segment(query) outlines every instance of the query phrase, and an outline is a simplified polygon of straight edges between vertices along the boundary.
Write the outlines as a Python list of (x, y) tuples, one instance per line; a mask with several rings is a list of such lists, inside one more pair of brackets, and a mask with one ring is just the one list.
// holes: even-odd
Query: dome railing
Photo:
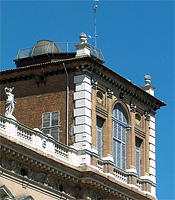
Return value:
[[(76, 47), (74, 46), (80, 43), (78, 42), (54, 42), (56, 43), (51, 43), (39, 45), (35, 46), (35, 44), (33, 47), (23, 48), (18, 50), (17, 55), (15, 59), (16, 60), (27, 58), (32, 58), (39, 55), (57, 54), (66, 53), (75, 53), (76, 51)], [(92, 56), (103, 61), (104, 61), (104, 58), (100, 49), (95, 48), (94, 46), (90, 45), (91, 49), (90, 50), (91, 57)], [(58, 52), (55, 52), (55, 47), (57, 47), (62, 51)]]

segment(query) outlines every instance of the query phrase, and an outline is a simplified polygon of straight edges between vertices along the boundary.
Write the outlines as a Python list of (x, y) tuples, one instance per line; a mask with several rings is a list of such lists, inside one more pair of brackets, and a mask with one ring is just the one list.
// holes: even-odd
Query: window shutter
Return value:
[(43, 113), (42, 118), (42, 126), (43, 128), (48, 127), (50, 127), (50, 113)]
[(96, 129), (97, 141), (97, 151), (101, 158), (102, 156), (102, 131), (103, 121), (101, 119), (97, 118), (97, 126), (96, 127), (97, 131)]
[(59, 139), (59, 132), (60, 116), (60, 111), (54, 111), (56, 112), (44, 113), (42, 115), (42, 129), (43, 133), (48, 134), (49, 134), (55, 139), (58, 141)]
[(60, 113), (58, 110), (57, 112), (53, 112), (51, 113), (52, 115), (51, 126), (55, 126), (59, 125), (60, 117)]
[(136, 167), (137, 174), (140, 178), (140, 151), (141, 141), (140, 140), (136, 138), (135, 143), (135, 153)]
[(125, 144), (122, 144), (122, 169), (125, 170), (126, 168), (126, 149)]
[(50, 133), (49, 129), (44, 129), (42, 130), (44, 134), (45, 132), (46, 135), (50, 134)]
[(116, 160), (117, 162), (116, 157), (116, 143), (117, 143), (114, 139), (113, 141), (113, 148), (112, 146), (113, 150), (113, 154), (114, 162), (117, 166), (117, 163)]
[(59, 128), (57, 127), (55, 128), (51, 128), (51, 133), (50, 133), (52, 137), (58, 141), (59, 139)]
[(116, 164), (117, 162), (117, 167), (121, 168), (121, 144), (118, 140), (117, 143), (117, 154), (116, 152), (117, 156), (117, 161)]
[(113, 126), (113, 155), (114, 161), (117, 167), (118, 167), (124, 170), (126, 169), (126, 135), (127, 119), (122, 108), (119, 104), (116, 104), (113, 110), (113, 116), (112, 120)]

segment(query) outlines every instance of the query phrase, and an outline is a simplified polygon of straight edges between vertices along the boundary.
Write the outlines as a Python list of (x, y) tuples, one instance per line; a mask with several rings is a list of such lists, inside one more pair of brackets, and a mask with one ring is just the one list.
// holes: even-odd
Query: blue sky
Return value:
[[(168, 105), (158, 110), (156, 117), (156, 137), (157, 181), (157, 195), (158, 199), (175, 199), (174, 194), (175, 187), (174, 184), (174, 140), (174, 75), (174, 1), (150, 1), (138, 1), (127, 0), (115, 1), (104, 1), (102, 0), (98, 2), (97, 15), (97, 46), (102, 52), (105, 59), (105, 65), (131, 81), (138, 86), (144, 86), (144, 75), (149, 74), (152, 78), (151, 84), (156, 87), (155, 96), (165, 102)], [(18, 49), (33, 46), (38, 40), (47, 39), (57, 42), (75, 42), (79, 41), (79, 34), (82, 32), (93, 36), (94, 32), (94, 28), (93, 1), (89, 0), (73, 1), (31, 1), (1, 1), (1, 65), (0, 63), (1, 70), (16, 68), (12, 60), (15, 59)], [(91, 38), (87, 42), (92, 43)]]

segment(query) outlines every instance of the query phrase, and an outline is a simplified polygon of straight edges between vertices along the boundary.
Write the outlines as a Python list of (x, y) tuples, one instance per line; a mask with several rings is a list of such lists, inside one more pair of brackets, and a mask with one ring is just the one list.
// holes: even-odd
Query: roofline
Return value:
[(139, 91), (144, 94), (155, 100), (159, 103), (160, 107), (162, 106), (166, 106), (166, 104), (162, 101), (148, 93), (141, 88), (131, 82), (127, 79), (122, 76), (111, 69), (107, 67), (96, 59), (90, 56), (84, 55), (86, 56), (77, 57), (66, 59), (53, 60), (46, 62), (35, 64), (30, 65), (22, 67), (10, 69), (2, 71), (0, 71), (0, 76), (1, 74), (12, 73), (18, 71), (23, 71), (35, 68), (36, 67), (46, 66), (50, 64), (59, 64), (65, 62), (63, 63), (68, 63), (73, 61), (84, 60), (89, 60), (94, 62), (104, 68), (111, 73), (112, 73), (116, 76), (120, 77), (120, 79), (121, 79), (133, 87), (137, 91)]

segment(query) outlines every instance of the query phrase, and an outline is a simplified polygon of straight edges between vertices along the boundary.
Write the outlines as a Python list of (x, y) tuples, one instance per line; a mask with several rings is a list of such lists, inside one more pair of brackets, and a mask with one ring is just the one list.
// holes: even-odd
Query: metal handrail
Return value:
[[(35, 46), (26, 48), (19, 49), (17, 53), (17, 55), (15, 59), (16, 60), (33, 57), (38, 55), (42, 55), (47, 54), (49, 53), (50, 44), (51, 43), (47, 44), (38, 45), (37, 48), (46, 47), (46, 49), (43, 53), (39, 54), (34, 54), (35, 48)], [(80, 44), (77, 42), (54, 42), (52, 48), (51, 46), (51, 51), (50, 53), (53, 54), (54, 45), (57, 45), (61, 50), (60, 54), (61, 53), (74, 53), (76, 52), (76, 48), (75, 45)], [(104, 58), (102, 53), (101, 50), (89, 44), (88, 44), (90, 47), (90, 55), (94, 57), (103, 61), (104, 63)]]

